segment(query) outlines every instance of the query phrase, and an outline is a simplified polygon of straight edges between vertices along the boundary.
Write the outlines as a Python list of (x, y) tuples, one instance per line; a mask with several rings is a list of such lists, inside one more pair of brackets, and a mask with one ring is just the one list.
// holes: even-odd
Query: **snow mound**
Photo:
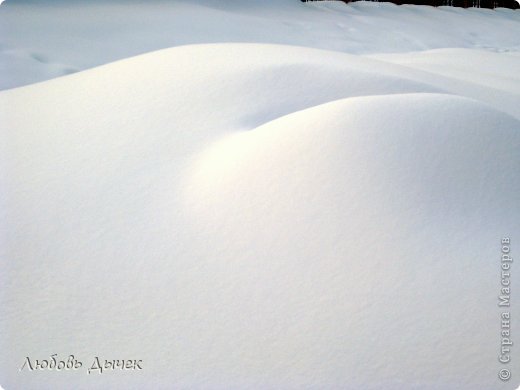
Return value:
[(187, 0), (117, 1), (12, 0), (5, 3), (0, 9), (0, 89), (7, 89), (40, 81), (160, 49), (183, 45), (233, 42), (295, 45), (358, 54), (418, 51), (441, 48), (485, 48), (491, 50), (509, 50), (517, 52), (520, 48), (520, 13), (513, 10), (462, 9), (450, 7), (398, 6), (388, 3), (358, 2), (346, 5), (338, 1), (326, 1), (302, 3), (298, 0), (258, 1)]
[(454, 389), (494, 388), (496, 374), (489, 362), (496, 358), (496, 312), (481, 307), (495, 305), (496, 284), (485, 275), (494, 275), (493, 245), (497, 231), (518, 231), (519, 210), (514, 205), (520, 185), (519, 122), (472, 101), (444, 95), (412, 94), (345, 99), (295, 113), (250, 131), (227, 136), (201, 153), (194, 161), (183, 187), (187, 228), (201, 244), (197, 257), (206, 277), (196, 282), (206, 290), (199, 320), (203, 322), (207, 308), (218, 308), (211, 320), (229, 335), (214, 334), (212, 341), (234, 353), (218, 357), (220, 367), (235, 367), (248, 378), (259, 377), (252, 387), (268, 383), (274, 388), (302, 388), (397, 389), (401, 388)]
[[(35, 85), (0, 92), (0, 113), (8, 125), (2, 129), (1, 202), (4, 221), (1, 283), (0, 348), (0, 375), (6, 388), (36, 388), (43, 382), (54, 388), (227, 388), (295, 388), (400, 389), (404, 388), (457, 389), (492, 388), (497, 378), (490, 361), (497, 361), (496, 307), (498, 234), (520, 232), (516, 195), (520, 189), (519, 120), (504, 102), (519, 98), (515, 91), (503, 90), (485, 98), (486, 85), (382, 60), (314, 49), (271, 45), (217, 44), (180, 47), (151, 53)], [(58, 375), (54, 372), (19, 373), (25, 356), (43, 360), (55, 352), (63, 358), (73, 353), (89, 368), (95, 355), (103, 359), (142, 359), (146, 368), (137, 375)]]

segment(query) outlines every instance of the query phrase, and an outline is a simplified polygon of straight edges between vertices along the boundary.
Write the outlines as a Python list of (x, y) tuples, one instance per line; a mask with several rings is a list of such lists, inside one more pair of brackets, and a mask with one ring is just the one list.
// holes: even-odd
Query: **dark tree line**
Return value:
[[(451, 6), (467, 8), (470, 7), (486, 8), (493, 9), (499, 7), (514, 9), (520, 8), (519, 3), (515, 0), (370, 0), (372, 1), (391, 2), (398, 5), (405, 4), (410, 4), (435, 6)], [(357, 0), (338, 0), (348, 4), (351, 1), (359, 1)], [(323, 1), (321, 0), (301, 0), (302, 2), (315, 1)]]

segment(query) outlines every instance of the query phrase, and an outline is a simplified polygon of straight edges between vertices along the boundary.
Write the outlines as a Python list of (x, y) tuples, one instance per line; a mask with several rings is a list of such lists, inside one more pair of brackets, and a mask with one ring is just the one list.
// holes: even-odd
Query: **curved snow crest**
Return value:
[[(411, 93), (347, 98), (330, 102), (289, 114), (266, 123), (250, 131), (225, 135), (194, 160), (187, 189), (186, 199), (192, 201), (196, 198), (192, 192), (194, 183), (206, 188), (202, 193), (213, 194), (226, 182), (232, 183), (249, 162), (269, 165), (274, 164), (264, 150), (263, 157), (257, 155), (265, 148), (274, 147), (280, 155), (284, 149), (287, 155), (297, 149), (303, 150), (296, 158), (306, 155), (305, 148), (312, 148), (333, 133), (336, 140), (323, 149), (330, 151), (327, 157), (334, 158), (330, 153), (332, 148), (338, 153), (356, 150), (366, 153), (371, 149), (368, 140), (358, 147), (345, 140), (352, 137), (357, 143), (362, 136), (374, 138), (374, 142), (380, 143), (389, 142), (388, 149), (407, 150), (411, 148), (415, 154), (425, 160), (423, 165), (409, 162), (408, 170), (423, 170), (428, 160), (433, 166), (443, 154), (440, 146), (450, 149), (449, 143), (462, 137), (468, 139), (467, 143), (457, 143), (456, 147), (467, 148), (471, 142), (475, 150), (481, 148), (490, 151), (489, 158), (501, 152), (486, 143), (485, 139), (492, 137), (500, 138), (497, 144), (509, 143), (513, 148), (518, 146), (520, 121), (476, 100), (452, 95), (428, 93)], [(358, 168), (363, 164), (346, 162), (338, 158), (337, 164)], [(314, 170), (304, 167), (293, 170), (301, 175), (306, 176)], [(460, 171), (460, 181), (470, 181), (466, 171)], [(241, 179), (256, 181), (257, 175), (246, 175)], [(428, 153), (420, 154), (419, 149), (428, 148)], [(401, 138), (407, 143), (406, 148), (399, 144)], [(194, 204), (207, 205), (205, 201), (194, 201)], [(413, 138), (417, 145), (409, 143), (408, 137)], [(493, 165), (491, 160), (482, 165), (489, 167)], [(450, 161), (445, 161), (446, 167), (451, 166)], [(438, 142), (439, 150), (433, 146)], [(454, 173), (458, 164), (454, 163)], [(332, 177), (342, 177), (331, 173)], [(465, 207), (472, 208), (468, 202)], [(265, 172), (272, 172), (268, 167)], [(292, 158), (285, 156), (286, 161)], [(284, 146), (285, 141), (291, 143)], [(481, 173), (487, 171), (483, 167)]]
[[(452, 7), (397, 6), (387, 3), (359, 2), (347, 5), (340, 2), (328, 1), (303, 3), (297, 0), (265, 1), (178, 0), (174, 1), (55, 1), (16, 0), (3, 4), (0, 19), (2, 30), (0, 41), (0, 89), (10, 88), (58, 76), (66, 72), (86, 69), (120, 59), (168, 47), (201, 43), (244, 42), (297, 45), (358, 54), (389, 52), (407, 52), (449, 47), (484, 47), (494, 50), (518, 50), (520, 46), (518, 34), (520, 19), (514, 10), (498, 10), (493, 12), (483, 9), (466, 10)], [(49, 60), (42, 62), (32, 60), (34, 53)]]
[[(349, 383), (351, 388), (398, 389), (399, 373), (412, 369), (415, 377), (405, 379), (408, 388), (443, 389), (470, 389), (497, 383), (488, 362), (495, 356), (492, 338), (496, 314), (480, 309), (482, 302), (492, 303), (496, 286), (486, 278), (496, 267), (489, 259), (488, 243), (499, 229), (518, 232), (520, 211), (513, 205), (520, 186), (519, 121), (467, 98), (433, 94), (410, 94), (352, 98), (336, 101), (288, 115), (251, 131), (228, 135), (201, 153), (187, 172), (183, 199), (186, 228), (205, 246), (198, 255), (229, 299), (223, 313), (242, 313), (250, 326), (272, 330), (272, 334), (246, 334), (262, 346), (259, 359), (267, 356), (283, 368), (291, 385), (325, 383)], [(235, 334), (242, 334), (241, 322), (232, 328)], [(292, 366), (289, 357), (298, 356), (300, 364)], [(246, 358), (255, 360), (245, 349)], [(471, 246), (460, 244), (471, 239)], [(378, 367), (376, 377), (371, 367)]]
[[(124, 105), (126, 100), (133, 100), (136, 90), (144, 96), (155, 95), (168, 98), (175, 107), (183, 106), (188, 102), (196, 107), (199, 103), (205, 107), (215, 105), (220, 106), (221, 118), (232, 105), (246, 107), (241, 117), (240, 127), (251, 129), (269, 120), (322, 103), (343, 98), (357, 96), (400, 93), (427, 92), (451, 93), (477, 99), (511, 115), (520, 117), (517, 108), (520, 103), (520, 92), (511, 87), (498, 89), (491, 85), (482, 85), (480, 81), (470, 79), (459, 71), (462, 66), (471, 67), (480, 54), (479, 50), (459, 50), (459, 60), (452, 69), (449, 65), (436, 73), (429, 69), (411, 68), (403, 57), (400, 64), (392, 57), (370, 58), (324, 50), (282, 45), (229, 43), (192, 45), (165, 49), (112, 63), (44, 83), (35, 94), (48, 93), (58, 96), (71, 93), (71, 83), (76, 83), (77, 98), (82, 99), (88, 92), (99, 97), (117, 99)], [(514, 70), (519, 57), (484, 52), (488, 69), (508, 67)], [(498, 72), (493, 77), (496, 86), (518, 83), (515, 74)], [(158, 108), (166, 109), (164, 102), (155, 97)], [(25, 93), (29, 95), (33, 91), (29, 85)], [(455, 49), (445, 54), (453, 57)], [(143, 112), (144, 106), (136, 109)]]

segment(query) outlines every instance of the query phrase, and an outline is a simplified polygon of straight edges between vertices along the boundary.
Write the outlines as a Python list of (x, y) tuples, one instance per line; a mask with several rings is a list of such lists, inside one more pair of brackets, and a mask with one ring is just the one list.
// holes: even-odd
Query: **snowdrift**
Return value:
[(0, 7), (0, 89), (12, 88), (64, 75), (155, 50), (183, 45), (233, 42), (295, 45), (358, 54), (405, 52), (444, 48), (484, 48), (495, 51), (518, 51), (520, 47), (520, 12), (507, 9), (463, 9), (450, 7), (398, 6), (388, 3), (360, 2), (347, 5), (338, 1), (303, 3), (298, 0), (186, 0), (122, 1), (8, 0)]
[[(496, 387), (499, 315), (497, 308), (499, 239), (520, 232), (517, 197), (520, 187), (519, 95), (515, 73), (494, 74), (491, 86), (459, 74), (459, 65), (470, 62), (483, 51), (461, 50), (455, 63), (442, 52), (424, 52), (446, 65), (441, 72), (422, 64), (420, 56), (369, 58), (328, 51), (276, 45), (218, 44), (185, 46), (142, 55), (50, 81), (0, 93), (0, 112), (8, 125), (3, 130), (1, 209), (6, 222), (3, 243), (0, 350), (0, 379), (5, 389), (48, 388), (300, 389), (305, 388), (384, 389), (471, 389)], [(62, 358), (72, 353), (86, 365), (82, 372), (18, 372), (26, 355), (43, 360), (55, 352)], [(95, 356), (105, 359), (143, 359), (144, 371), (86, 374)], [(517, 64), (515, 55), (487, 52), (483, 54), (490, 69)], [(518, 303), (513, 302), (513, 316), (520, 316)]]

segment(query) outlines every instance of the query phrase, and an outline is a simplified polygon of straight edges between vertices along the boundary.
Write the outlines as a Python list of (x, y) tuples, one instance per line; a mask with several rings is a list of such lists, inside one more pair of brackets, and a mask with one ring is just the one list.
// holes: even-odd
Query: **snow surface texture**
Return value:
[[(370, 4), (305, 4), (274, 0), (265, 2), (211, 1), (136, 4), (152, 18), (132, 23), (130, 5), (95, 5), (67, 28), (59, 13), (81, 6), (23, 4), (27, 16), (48, 6), (40, 21), (49, 35), (63, 36), (38, 48), (48, 58), (80, 69), (147, 49), (138, 42), (146, 28), (156, 29), (157, 45), (168, 44), (156, 20), (168, 20), (166, 9), (180, 9), (171, 22), (172, 39), (193, 35), (192, 42), (261, 41), (263, 25), (266, 43), (216, 43), (180, 46), (149, 53), (37, 84), (0, 92), (1, 143), (0, 208), (3, 221), (0, 284), (0, 384), (6, 389), (421, 389), (434, 390), (514, 389), (518, 386), (519, 358), (508, 364), (514, 377), (507, 383), (499, 382), (500, 311), (498, 307), (500, 238), (509, 235), (515, 256), (520, 240), (520, 138), (519, 13), (508, 10), (457, 10)], [(85, 365), (79, 372), (19, 371), (26, 356), (42, 360), (55, 353), (62, 359), (73, 353)], [(86, 374), (96, 355), (103, 359), (143, 359), (143, 371)], [(446, 34), (444, 22), (469, 18), (463, 30), (493, 23), (493, 35), (464, 39)], [(20, 53), (29, 53), (30, 30), (15, 38), (12, 25), (3, 37)], [(14, 74), (18, 84), (53, 76), (30, 65)], [(136, 23), (134, 34), (107, 35), (101, 29)], [(77, 29), (90, 39), (91, 53), (80, 52), (81, 39), (63, 33)], [(511, 310), (513, 329), (520, 329), (518, 293), (514, 290)], [(404, 33), (378, 37), (369, 30), (379, 23), (382, 29), (399, 26)], [(357, 55), (348, 31), (350, 20), (358, 25)], [(212, 19), (211, 30), (198, 24)]]
[(347, 6), (337, 1), (305, 3), (295, 0), (159, 0), (149, 1), (127, 0), (7, 0), (0, 10), (0, 89), (10, 88), (52, 78), (154, 50), (188, 44), (234, 42), (288, 44), (359, 54), (368, 54), (386, 52), (404, 52), (442, 48), (486, 48), (499, 51), (518, 51), (520, 47), (520, 12), (508, 9), (465, 9), (449, 7), (399, 6), (389, 3), (358, 2)]

